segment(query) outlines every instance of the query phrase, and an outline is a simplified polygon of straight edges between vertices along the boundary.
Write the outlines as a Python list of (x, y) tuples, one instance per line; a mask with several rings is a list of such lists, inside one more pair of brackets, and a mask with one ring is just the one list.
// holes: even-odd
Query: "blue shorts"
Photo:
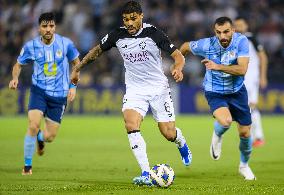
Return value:
[(237, 121), (240, 125), (246, 126), (251, 125), (252, 121), (251, 120), (251, 116), (250, 109), (248, 103), (248, 98), (247, 91), (245, 87), (245, 85), (243, 85), (240, 90), (232, 94), (222, 94), (213, 92), (205, 91), (205, 96), (207, 100), (210, 107), (210, 110), (212, 113), (217, 109), (221, 107), (228, 107), (232, 116), (233, 120)]
[(46, 94), (44, 90), (34, 85), (31, 87), (29, 101), (28, 110), (33, 110), (35, 109), (40, 110), (43, 112), (44, 116), (58, 123), (61, 123), (61, 120), (63, 116), (67, 103), (67, 97), (53, 97)]

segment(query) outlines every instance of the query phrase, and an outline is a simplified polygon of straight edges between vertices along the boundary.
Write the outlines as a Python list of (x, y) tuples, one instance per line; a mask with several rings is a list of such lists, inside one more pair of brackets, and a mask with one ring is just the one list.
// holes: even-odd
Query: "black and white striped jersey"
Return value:
[(138, 89), (142, 87), (151, 88), (160, 86), (163, 87), (168, 86), (168, 81), (166, 77), (162, 68), (162, 64), (161, 49), (171, 55), (177, 48), (171, 43), (166, 35), (160, 30), (153, 26), (149, 24), (143, 23), (143, 27), (134, 35), (130, 35), (125, 27), (118, 28), (114, 30), (101, 39), (100, 46), (103, 51), (107, 51), (113, 47), (117, 47), (124, 61), (124, 65), (126, 69), (125, 76), (125, 83), (127, 87), (137, 87)]

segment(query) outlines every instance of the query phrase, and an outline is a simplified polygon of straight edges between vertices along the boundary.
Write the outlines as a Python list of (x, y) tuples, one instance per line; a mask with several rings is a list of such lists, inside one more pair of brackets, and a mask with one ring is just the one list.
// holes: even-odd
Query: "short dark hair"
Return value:
[(238, 16), (234, 19), (237, 20), (244, 20), (246, 23), (248, 19), (242, 16)]
[(52, 21), (56, 22), (55, 19), (55, 15), (51, 12), (45, 12), (47, 13), (42, 13), (40, 16), (38, 21), (39, 25), (40, 25), (42, 21), (48, 21), (46, 22)]
[(142, 9), (140, 3), (135, 1), (131, 1), (127, 2), (123, 7), (122, 10), (122, 14), (128, 14), (136, 12), (136, 13), (140, 14), (142, 13)]
[(215, 27), (216, 23), (218, 25), (223, 25), (228, 22), (229, 23), (232, 25), (233, 24), (232, 20), (228, 17), (224, 16), (225, 17), (220, 17), (215, 20), (214, 25)]

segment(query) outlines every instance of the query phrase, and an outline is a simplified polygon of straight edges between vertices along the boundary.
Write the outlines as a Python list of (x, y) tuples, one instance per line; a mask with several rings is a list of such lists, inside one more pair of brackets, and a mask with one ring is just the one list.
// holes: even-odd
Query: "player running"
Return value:
[(248, 32), (248, 25), (246, 20), (242, 17), (237, 17), (234, 22), (234, 26), (237, 32), (244, 34), (249, 40), (249, 47), (250, 59), (247, 72), (245, 76), (244, 82), (248, 92), (248, 97), (249, 105), (251, 109), (252, 121), (251, 130), (253, 141), (253, 146), (258, 147), (264, 145), (264, 136), (261, 121), (261, 116), (259, 111), (257, 107), (259, 92), (259, 88), (264, 89), (267, 85), (267, 63), (268, 61), (266, 53), (263, 46), (257, 42), (255, 38), (252, 33)]
[[(27, 42), (23, 47), (17, 61), (13, 67), (12, 75), (12, 79), (9, 84), (9, 89), (17, 89), (18, 85), (18, 78), (20, 74), (22, 65), (33, 63), (33, 67), (32, 84), (30, 92), (28, 111), (29, 126), (24, 141), (24, 168), (22, 172), (23, 175), (32, 175), (32, 159), (34, 152), (36, 143), (37, 141), (37, 151), (39, 155), (43, 155), (44, 151), (44, 142), (52, 142), (56, 136), (63, 116), (67, 101), (73, 101), (76, 94), (76, 86), (71, 84), (70, 85), (69, 72), (69, 61), (74, 66), (80, 64), (79, 53), (71, 40), (65, 37), (55, 34), (55, 30), (56, 26), (55, 21), (55, 16), (51, 13), (42, 13), (39, 18), (39, 36)], [(45, 131), (39, 129), (42, 117), (45, 117)], [(79, 77), (79, 72), (75, 74)]]
[(162, 60), (160, 50), (161, 49), (168, 53), (175, 60), (171, 74), (177, 82), (181, 81), (183, 78), (182, 70), (185, 62), (184, 58), (178, 49), (172, 44), (164, 33), (150, 24), (142, 23), (143, 15), (141, 7), (139, 3), (134, 1), (129, 1), (123, 6), (122, 16), (124, 27), (118, 28), (105, 36), (98, 45), (93, 48), (83, 59), (79, 65), (75, 66), (73, 71), (71, 80), (75, 83), (78, 81), (77, 74), (81, 69), (86, 64), (97, 59), (102, 53), (107, 51), (113, 47), (117, 47), (124, 61), (124, 65), (126, 69), (125, 75), (126, 91), (123, 100), (123, 105), (122, 110), (130, 146), (135, 156), (142, 171), (141, 175), (133, 179), (134, 184), (141, 185), (152, 185), (149, 176), (150, 167), (146, 151), (146, 144), (140, 132), (140, 125), (147, 112), (150, 105), (155, 120), (157, 121), (161, 134), (168, 140), (176, 144), (181, 155), (184, 165), (189, 166), (192, 159), (191, 153), (184, 137), (180, 129), (175, 126), (175, 114), (168, 81), (162, 69)]
[(221, 17), (215, 20), (214, 26), (215, 36), (185, 43), (181, 46), (180, 51), (184, 55), (190, 52), (205, 58), (201, 61), (206, 67), (206, 72), (203, 84), (205, 91), (205, 96), (208, 102), (211, 111), (216, 120), (214, 124), (214, 128), (210, 152), (211, 156), (214, 160), (218, 160), (221, 155), (221, 148), (223, 135), (230, 127), (233, 120), (237, 121), (240, 140), (239, 150), (240, 148), (241, 158), (239, 168), (240, 175), (243, 175), (246, 180), (254, 180), (255, 176), (248, 165), (248, 163), (252, 150), (252, 140), (250, 134), (251, 117), (246, 89), (243, 83), (245, 74), (247, 70), (249, 59), (249, 50), (248, 39), (243, 35), (234, 31), (231, 19), (227, 17)]

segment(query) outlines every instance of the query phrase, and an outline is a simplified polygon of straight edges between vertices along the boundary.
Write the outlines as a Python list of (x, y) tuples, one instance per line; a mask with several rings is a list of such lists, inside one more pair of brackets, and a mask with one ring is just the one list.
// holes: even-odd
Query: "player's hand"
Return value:
[(263, 89), (265, 89), (267, 86), (267, 78), (262, 78), (261, 77), (260, 81), (259, 85), (260, 83), (260, 88)]
[(179, 82), (183, 80), (183, 74), (181, 70), (177, 68), (173, 68), (173, 71), (172, 69), (171, 73), (176, 82)]
[(9, 84), (9, 88), (14, 90), (17, 89), (18, 85), (18, 79), (15, 79), (11, 80)]
[(76, 88), (70, 88), (68, 93), (67, 100), (68, 102), (72, 102), (75, 98), (76, 94)]
[(79, 79), (80, 73), (81, 72), (78, 72), (74, 70), (73, 70), (71, 74), (71, 83), (74, 83), (72, 84), (77, 85), (79, 80), (81, 79)]
[(220, 69), (219, 65), (212, 61), (213, 60), (206, 59), (204, 59), (200, 62), (205, 65), (206, 69), (211, 70), (220, 70)]

